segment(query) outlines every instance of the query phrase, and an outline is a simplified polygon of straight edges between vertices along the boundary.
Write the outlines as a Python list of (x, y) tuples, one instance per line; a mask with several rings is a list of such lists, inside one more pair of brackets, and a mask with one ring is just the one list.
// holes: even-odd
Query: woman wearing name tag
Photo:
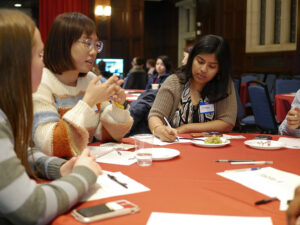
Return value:
[[(187, 64), (175, 73), (167, 78), (158, 93), (149, 114), (149, 127), (153, 134), (158, 137), (163, 141), (174, 141), (179, 133), (201, 132), (206, 131), (227, 132), (231, 130), (235, 124), (237, 112), (237, 107), (234, 86), (231, 76), (231, 63), (229, 46), (222, 37), (214, 35), (207, 35), (197, 42), (190, 53)], [(165, 116), (173, 128), (164, 125), (164, 118)]]

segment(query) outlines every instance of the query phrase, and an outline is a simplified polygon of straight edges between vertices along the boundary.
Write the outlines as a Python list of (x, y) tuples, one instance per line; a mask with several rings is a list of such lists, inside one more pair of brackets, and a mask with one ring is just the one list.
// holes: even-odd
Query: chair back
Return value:
[(247, 74), (247, 73), (241, 76), (241, 82), (245, 82), (246, 83), (253, 80), (258, 80), (257, 76), (254, 74)]
[(278, 131), (278, 126), (275, 117), (273, 109), (269, 95), (267, 87), (263, 82), (259, 81), (251, 81), (247, 83), (248, 91), (252, 108), (253, 113), (255, 118), (256, 125), (261, 129), (265, 131), (273, 133), (277, 133)]
[(276, 94), (288, 93), (297, 92), (300, 87), (300, 80), (295, 80), (297, 79), (292, 80), (288, 80), (278, 79), (276, 81), (276, 90), (275, 88)]
[(237, 119), (239, 123), (245, 116), (244, 108), (243, 107), (240, 97), (239, 93), (240, 85), (240, 80), (238, 79), (234, 79), (234, 83), (236, 95), (237, 105)]
[(257, 79), (263, 82), (264, 82), (265, 78), (265, 74), (261, 73), (257, 74), (256, 75)]
[(265, 83), (267, 86), (269, 94), (271, 101), (272, 102), (274, 101), (275, 91), (275, 87), (276, 75), (274, 74), (267, 74), (265, 81)]

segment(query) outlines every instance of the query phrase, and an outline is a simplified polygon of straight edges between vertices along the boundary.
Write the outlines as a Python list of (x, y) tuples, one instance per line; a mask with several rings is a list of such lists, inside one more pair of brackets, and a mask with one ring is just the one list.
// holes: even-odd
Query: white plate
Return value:
[(166, 160), (173, 158), (181, 154), (180, 153), (178, 150), (167, 148), (153, 148), (152, 151), (152, 159), (153, 161)]
[(284, 144), (278, 141), (268, 140), (248, 140), (244, 142), (244, 144), (249, 146), (250, 147), (258, 149), (267, 150), (274, 150), (279, 149), (284, 147)]
[(205, 143), (204, 140), (208, 137), (203, 137), (205, 138), (198, 138), (202, 140), (193, 140), (192, 143), (198, 146), (203, 147), (220, 147), (225, 146), (229, 144), (230, 144), (230, 140), (229, 140), (225, 138), (220, 138), (222, 142), (222, 143), (217, 144), (213, 144)]

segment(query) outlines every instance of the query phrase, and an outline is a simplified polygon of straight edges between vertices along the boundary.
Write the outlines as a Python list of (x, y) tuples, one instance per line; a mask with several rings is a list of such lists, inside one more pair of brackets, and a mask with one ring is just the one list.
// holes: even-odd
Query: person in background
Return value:
[[(181, 69), (176, 71), (176, 73), (168, 77), (159, 90), (149, 114), (149, 127), (152, 133), (163, 141), (174, 141), (179, 133), (184, 133), (210, 131), (221, 132), (227, 132), (231, 130), (235, 124), (237, 112), (237, 106), (234, 85), (231, 76), (231, 63), (229, 46), (222, 37), (214, 35), (207, 35), (196, 43), (190, 54), (186, 65)], [(164, 125), (164, 116), (168, 120), (173, 128)]]
[(145, 89), (146, 87), (148, 77), (145, 70), (143, 69), (144, 65), (144, 60), (140, 57), (135, 57), (132, 61), (132, 67), (127, 75), (123, 85), (124, 90), (125, 89)]
[(183, 58), (181, 62), (183, 66), (186, 65), (186, 64), (188, 60), (189, 55), (193, 47), (194, 46), (188, 45), (190, 46), (186, 46), (183, 51)]
[(106, 79), (110, 78), (112, 75), (112, 73), (108, 72), (105, 70), (106, 66), (106, 65), (105, 61), (100, 61), (98, 64), (99, 71), (101, 76), (102, 76)]
[(100, 81), (100, 82), (104, 83), (107, 79), (102, 76), (98, 67), (95, 63), (94, 63), (90, 71), (94, 73), (95, 75), (100, 76), (101, 76)]
[(149, 59), (147, 59), (146, 62), (146, 68), (148, 76), (148, 77), (152, 77), (154, 75), (155, 71), (155, 60), (151, 58)]
[(288, 210), (286, 212), (287, 220), (287, 224), (290, 225), (299, 225), (300, 223), (300, 186), (299, 186), (295, 189), (294, 198), (289, 204)]
[[(83, 195), (96, 181), (98, 175), (103, 172), (87, 148), (78, 158), (73, 158), (68, 161), (55, 157), (50, 157), (45, 155), (32, 146), (31, 138), (33, 114), (32, 103), (32, 92), (36, 91), (41, 79), (43, 65), (43, 44), (39, 31), (32, 20), (25, 14), (16, 10), (0, 9), (0, 72), (1, 76), (0, 91), (1, 96), (0, 101), (0, 139), (1, 143), (0, 166), (0, 224), (48, 224), (57, 216), (67, 211), (80, 200)], [(28, 176), (39, 177), (47, 179), (58, 179), (44, 184), (38, 184)]]
[[(33, 132), (34, 142), (44, 153), (61, 157), (69, 157), (79, 155), (93, 137), (103, 142), (110, 141), (119, 141), (131, 128), (133, 121), (128, 110), (125, 92), (120, 86), (123, 82), (115, 75), (111, 76), (107, 81), (103, 83), (99, 82), (102, 76), (97, 76), (90, 71), (94, 63), (96, 56), (101, 50), (103, 45), (98, 39), (94, 22), (86, 16), (79, 13), (74, 12), (72, 13), (65, 13), (57, 16), (53, 23), (49, 33), (45, 47), (44, 58), (45, 67), (43, 71), (42, 80), (37, 92), (33, 95), (34, 105), (34, 121)], [(105, 106), (109, 99), (114, 103)], [(56, 46), (64, 46), (60, 48)]]
[(159, 86), (163, 83), (170, 74), (171, 72), (172, 67), (171, 62), (168, 56), (164, 55), (157, 57), (156, 62), (155, 68), (156, 72), (153, 76), (149, 78), (147, 84), (146, 89), (150, 89), (152, 88), (152, 84), (159, 84)]
[(288, 135), (298, 137), (300, 137), (300, 89), (299, 89), (296, 94), (294, 99), (292, 103), (290, 111), (288, 112), (285, 119), (281, 124), (279, 127), (279, 133), (283, 135)]

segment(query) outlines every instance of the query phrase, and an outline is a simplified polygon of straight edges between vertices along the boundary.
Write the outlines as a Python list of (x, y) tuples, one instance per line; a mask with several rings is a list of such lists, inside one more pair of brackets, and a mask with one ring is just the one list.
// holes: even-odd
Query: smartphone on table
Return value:
[(130, 202), (126, 200), (116, 200), (118, 201), (113, 201), (98, 205), (79, 209), (74, 209), (71, 213), (73, 217), (79, 221), (84, 223), (88, 223), (96, 221), (123, 215), (135, 213), (139, 211), (139, 207), (137, 205)]
[(255, 137), (254, 136), (253, 140), (272, 140), (272, 137), (271, 136), (263, 135), (259, 135)]

